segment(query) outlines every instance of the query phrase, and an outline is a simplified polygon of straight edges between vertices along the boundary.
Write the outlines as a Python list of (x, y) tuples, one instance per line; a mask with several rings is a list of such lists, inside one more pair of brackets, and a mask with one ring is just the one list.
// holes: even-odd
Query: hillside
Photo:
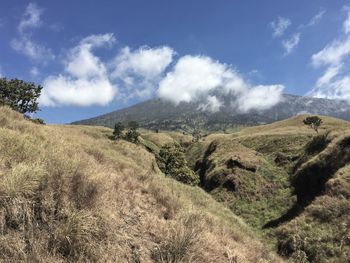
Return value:
[[(149, 153), (142, 145), (137, 145), (121, 140), (117, 142), (108, 139), (112, 131), (108, 128), (79, 126), (45, 126), (32, 123), (10, 109), (2, 107), (0, 113), (0, 262), (179, 262), (284, 262), (276, 256), (269, 249), (243, 221), (201, 189), (184, 185), (164, 176), (157, 167), (153, 154)], [(167, 140), (178, 140), (183, 135), (174, 133), (163, 137)], [(158, 140), (158, 145), (162, 145), (162, 140)]]
[[(175, 131), (158, 133), (141, 129), (140, 143), (136, 145), (123, 140), (113, 141), (109, 138), (113, 130), (104, 127), (39, 125), (24, 119), (18, 114), (6, 108), (0, 108), (0, 115), (0, 199), (0, 262), (134, 262), (285, 262), (271, 251), (273, 247), (287, 262), (327, 262), (342, 263), (347, 262), (350, 255), (350, 122), (330, 117), (321, 116), (323, 123), (318, 133), (303, 124), (303, 119), (308, 115), (301, 115), (269, 124), (245, 128), (233, 133), (212, 133), (193, 143), (190, 135)], [(200, 187), (187, 186), (164, 175), (159, 169), (155, 158), (163, 146), (174, 143), (181, 144), (184, 148), (188, 164), (200, 177)]]
[(231, 106), (235, 97), (229, 96), (219, 98), (225, 103), (218, 112), (211, 112), (202, 110), (203, 101), (187, 103), (181, 103), (177, 106), (169, 102), (158, 99), (152, 99), (121, 110), (116, 111), (89, 119), (75, 122), (73, 124), (93, 125), (113, 127), (116, 122), (120, 122), (137, 121), (142, 127), (154, 130), (156, 129), (167, 130), (179, 130), (189, 132), (195, 128), (200, 129), (206, 132), (211, 131), (231, 131), (241, 127), (269, 123), (276, 121), (281, 120), (303, 113), (317, 114), (331, 116), (347, 120), (350, 120), (350, 106), (347, 102), (298, 96), (284, 94), (282, 101), (270, 109), (261, 111), (252, 111), (248, 113), (241, 113)]
[(201, 178), (201, 186), (217, 200), (221, 202), (267, 238), (274, 244), (279, 253), (293, 262), (315, 262), (319, 263), (328, 262), (349, 262), (350, 252), (350, 172), (350, 122), (329, 117), (321, 116), (323, 123), (318, 133), (306, 126), (302, 122), (306, 115), (303, 115), (266, 125), (247, 128), (233, 134), (212, 134), (195, 143), (190, 144), (186, 149), (188, 162)]

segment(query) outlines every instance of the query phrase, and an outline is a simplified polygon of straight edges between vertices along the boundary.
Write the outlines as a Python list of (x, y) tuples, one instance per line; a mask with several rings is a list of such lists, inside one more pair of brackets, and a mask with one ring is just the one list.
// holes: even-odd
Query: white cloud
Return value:
[(85, 78), (78, 79), (70, 76), (59, 75), (57, 76), (49, 76), (44, 82), (44, 88), (40, 100), (41, 105), (46, 106), (51, 106), (70, 105), (79, 106), (106, 105), (112, 101), (116, 92), (116, 88), (106, 77), (100, 78), (85, 79)]
[(324, 73), (317, 81), (316, 85), (317, 87), (324, 86), (330, 83), (333, 78), (339, 74), (341, 70), (343, 65), (341, 64), (337, 64), (339, 65), (332, 65), (329, 67), (327, 69)]
[(311, 58), (312, 65), (316, 68), (323, 67), (327, 67), (323, 73), (318, 79), (313, 89), (307, 94), (311, 96), (333, 99), (342, 99), (350, 102), (350, 78), (347, 68), (349, 68), (350, 42), (350, 11), (348, 10), (347, 17), (343, 24), (343, 28), (344, 36), (333, 41), (317, 53), (313, 54)]
[(350, 36), (349, 36), (344, 39), (340, 40), (336, 40), (329, 44), (327, 46), (317, 53), (312, 55), (312, 64), (316, 67), (318, 67), (324, 65), (336, 65), (340, 63), (350, 52)]
[(224, 80), (223, 77), (226, 73), (226, 66), (214, 61), (208, 57), (190, 56), (181, 57), (172, 71), (168, 73), (164, 79), (160, 83), (158, 92), (160, 96), (173, 102), (178, 103), (182, 101), (189, 102), (193, 100), (204, 93), (206, 93), (222, 85)]
[(142, 47), (133, 51), (128, 47), (124, 47), (115, 58), (111, 66), (113, 70), (112, 75), (113, 78), (121, 82), (128, 94), (123, 96), (127, 98), (134, 97), (148, 97), (152, 95), (159, 80), (166, 69), (172, 61), (175, 54), (174, 50), (167, 46), (166, 46), (152, 48), (148, 47)]
[(19, 33), (19, 37), (11, 40), (10, 44), (13, 50), (17, 52), (26, 56), (35, 61), (40, 61), (45, 62), (54, 59), (55, 57), (50, 48), (47, 48), (43, 45), (36, 42), (32, 37), (31, 30), (40, 27), (43, 23), (41, 17), (43, 10), (34, 3), (29, 3), (21, 20), (17, 28)]
[(21, 20), (19, 26), (18, 24), (18, 29), (21, 33), (25, 30), (30, 28), (34, 28), (38, 27), (42, 24), (41, 17), (43, 10), (40, 8), (34, 3), (29, 3)]
[(314, 16), (313, 16), (309, 22), (306, 26), (313, 26), (319, 23), (319, 22), (323, 17), (326, 12), (325, 10), (321, 10), (321, 11)]
[(146, 47), (142, 47), (135, 51), (131, 51), (129, 47), (123, 48), (116, 58), (115, 61), (115, 69), (113, 73), (113, 76), (123, 78), (130, 75), (136, 74), (141, 76), (147, 79), (152, 79), (159, 76), (166, 68), (172, 61), (173, 57), (175, 53), (170, 47), (165, 46), (161, 47), (153, 48)]
[(291, 53), (297, 46), (299, 44), (300, 38), (300, 33), (295, 33), (288, 39), (282, 41), (282, 45), (285, 51), (285, 55), (287, 55)]
[[(159, 83), (158, 95), (162, 98), (166, 99), (175, 103), (196, 101), (200, 98), (207, 98), (207, 103), (201, 106), (215, 111), (223, 103), (216, 97), (211, 95), (212, 92), (217, 91), (222, 94), (226, 94), (231, 93), (235, 95), (236, 99), (233, 103), (238, 109), (244, 112), (254, 109), (266, 109), (278, 103), (282, 93), (283, 86), (279, 85), (273, 86), (250, 86), (237, 72), (227, 65), (213, 60), (205, 56), (190, 56), (188, 55), (180, 58), (174, 67)], [(266, 98), (270, 96), (275, 98)]]
[(284, 88), (282, 85), (276, 85), (264, 86), (261, 85), (253, 87), (246, 92), (240, 97), (240, 102), (237, 107), (243, 112), (247, 112), (252, 109), (259, 110), (265, 110), (272, 107), (278, 103), (282, 100), (282, 92)]
[(110, 81), (105, 64), (93, 52), (93, 48), (108, 46), (112, 45), (115, 41), (113, 34), (105, 34), (103, 35), (92, 35), (84, 39), (75, 47), (71, 49), (65, 62), (65, 72), (62, 74), (50, 76), (45, 79), (43, 84), (44, 88), (40, 99), (40, 103), (45, 106), (72, 105), (79, 106), (106, 105), (112, 101), (117, 92), (117, 87)]
[(203, 111), (218, 112), (223, 105), (223, 103), (215, 96), (208, 95), (206, 103), (204, 103), (199, 105), (199, 109)]
[(282, 36), (287, 29), (291, 24), (291, 23), (290, 19), (282, 17), (279, 16), (276, 21), (272, 21), (270, 24), (271, 27), (273, 31), (273, 37), (277, 37)]
[(11, 47), (17, 52), (26, 56), (33, 60), (38, 61), (46, 61), (54, 59), (55, 57), (51, 50), (52, 49), (47, 48), (41, 44), (37, 43), (30, 38), (26, 36), (22, 36), (19, 38), (14, 38), (10, 43)]
[(100, 76), (106, 74), (106, 70), (105, 67), (99, 58), (92, 53), (92, 49), (104, 46), (111, 46), (116, 40), (113, 34), (109, 33), (109, 34), (96, 35), (92, 35), (85, 38), (81, 40), (80, 44), (72, 49), (69, 53), (68, 57), (65, 62), (65, 71), (69, 74), (75, 77), (80, 78), (88, 78), (96, 76)]

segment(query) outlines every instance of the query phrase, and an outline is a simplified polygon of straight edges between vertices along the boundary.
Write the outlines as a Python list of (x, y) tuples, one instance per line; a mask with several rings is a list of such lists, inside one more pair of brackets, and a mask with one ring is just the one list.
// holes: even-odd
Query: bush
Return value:
[(162, 147), (157, 158), (157, 162), (159, 167), (162, 171), (164, 173), (168, 176), (170, 176), (177, 180), (186, 184), (195, 185), (199, 185), (199, 176), (190, 169), (187, 165), (183, 148), (179, 144), (175, 143), (173, 144), (167, 144)]
[(45, 121), (43, 119), (39, 118), (34, 118), (36, 119), (30, 119), (33, 123), (38, 124), (45, 125)]
[(122, 138), (124, 129), (125, 129), (124, 125), (120, 122), (118, 122), (117, 124), (116, 122), (113, 133), (114, 139), (117, 139), (115, 140)]
[(196, 262), (196, 257), (198, 257), (200, 253), (198, 253), (199, 248), (198, 247), (203, 230), (202, 225), (198, 222), (202, 222), (202, 218), (198, 215), (193, 214), (183, 218), (177, 223), (165, 234), (163, 239), (153, 252), (153, 259), (156, 261), (154, 262), (167, 263)]
[(306, 117), (303, 121), (304, 124), (309, 126), (309, 127), (313, 129), (317, 132), (319, 127), (322, 123), (322, 119), (317, 116), (309, 116), (311, 117)]

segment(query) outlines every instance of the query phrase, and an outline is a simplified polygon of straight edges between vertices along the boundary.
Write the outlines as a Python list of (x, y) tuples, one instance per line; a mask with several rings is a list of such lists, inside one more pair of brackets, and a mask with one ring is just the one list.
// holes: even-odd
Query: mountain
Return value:
[(233, 107), (231, 102), (235, 99), (231, 96), (222, 96), (223, 105), (218, 112), (212, 112), (203, 110), (204, 101), (193, 102), (187, 103), (183, 102), (177, 105), (171, 103), (158, 98), (145, 101), (129, 107), (89, 119), (74, 122), (73, 124), (93, 125), (113, 127), (116, 122), (138, 121), (141, 127), (151, 129), (174, 130), (190, 130), (194, 128), (198, 128), (211, 131), (229, 129), (239, 126), (247, 126), (270, 123), (288, 118), (299, 114), (306, 113), (330, 116), (346, 120), (350, 120), (350, 106), (346, 101), (341, 101), (284, 94), (281, 102), (269, 109), (260, 111), (254, 110), (247, 113), (241, 113)]

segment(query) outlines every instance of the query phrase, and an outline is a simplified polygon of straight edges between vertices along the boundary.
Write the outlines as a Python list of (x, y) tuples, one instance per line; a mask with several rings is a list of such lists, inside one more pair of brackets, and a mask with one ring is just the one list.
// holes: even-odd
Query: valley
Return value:
[[(232, 212), (240, 217), (271, 243), (281, 255), (295, 262), (347, 262), (349, 250), (349, 216), (348, 211), (350, 204), (347, 193), (349, 161), (348, 150), (349, 152), (350, 123), (329, 117), (322, 117), (323, 123), (318, 133), (303, 124), (303, 120), (307, 115), (301, 115), (286, 120), (265, 125), (247, 128), (233, 134), (210, 134), (198, 142), (192, 143), (187, 146), (186, 151), (189, 166), (200, 176), (200, 185), (218, 201), (228, 207)], [(162, 142), (169, 143), (170, 139), (165, 137), (166, 133), (146, 134), (142, 136), (160, 146)], [(189, 139), (185, 137), (176, 139), (177, 142), (187, 145)], [(175, 138), (169, 134), (169, 138)]]
[[(5, 262), (13, 258), (18, 261), (85, 262), (115, 261), (117, 254), (119, 262), (347, 262), (350, 251), (349, 223), (350, 199), (349, 187), (350, 139), (350, 122), (320, 115), (323, 122), (318, 132), (303, 124), (306, 114), (270, 124), (244, 128), (231, 133), (210, 133), (194, 141), (192, 135), (175, 131), (153, 131), (141, 128), (137, 143), (131, 143), (123, 139), (113, 140), (110, 128), (74, 125), (43, 125), (33, 123), (4, 106), (0, 110), (1, 135), (0, 150), (1, 170), (0, 199), (1, 222), (0, 259)], [(165, 174), (160, 169), (160, 155), (167, 145), (179, 145), (185, 159), (183, 164), (200, 179), (192, 186), (174, 180), (172, 172)]]

